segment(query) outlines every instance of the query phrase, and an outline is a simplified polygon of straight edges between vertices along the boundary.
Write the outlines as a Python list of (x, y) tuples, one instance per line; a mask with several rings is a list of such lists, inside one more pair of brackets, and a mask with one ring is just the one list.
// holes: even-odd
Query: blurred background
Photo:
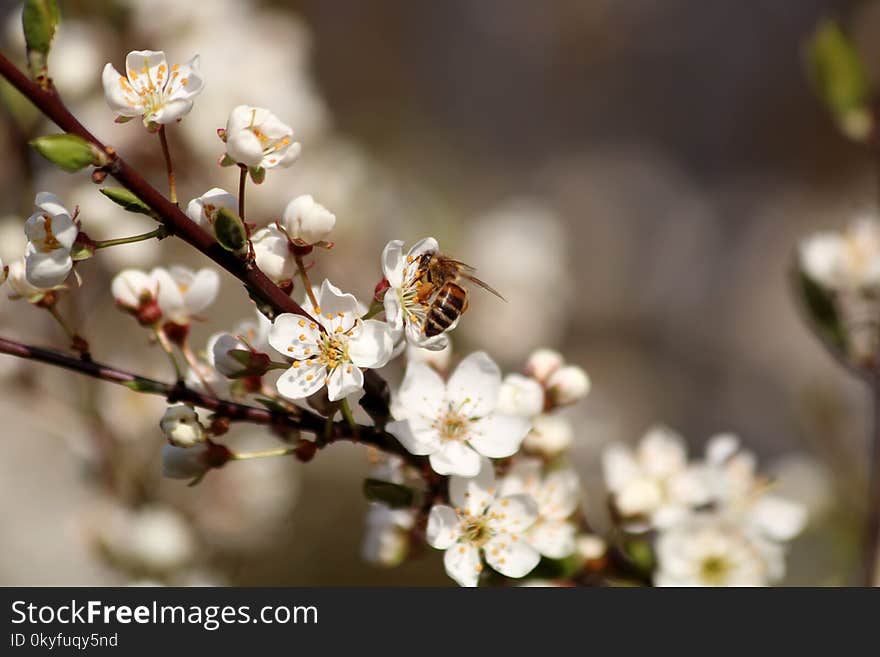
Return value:
[[(293, 195), (308, 192), (337, 215), (336, 249), (321, 257), (315, 271), (366, 300), (380, 277), (379, 254), (386, 241), (436, 235), (444, 250), (476, 266), (509, 303), (475, 291), (466, 320), (453, 335), (457, 355), (486, 347), (507, 371), (516, 371), (533, 347), (554, 346), (589, 372), (594, 386), (586, 403), (570, 413), (576, 427), (574, 461), (584, 480), (590, 517), (601, 529), (604, 504), (598, 454), (609, 440), (636, 441), (652, 423), (667, 424), (686, 435), (696, 456), (712, 433), (735, 431), (775, 477), (779, 491), (810, 506), (811, 528), (792, 545), (787, 583), (836, 585), (853, 581), (862, 516), (869, 407), (866, 391), (834, 365), (802, 323), (788, 289), (788, 271), (796, 242), (814, 229), (843, 227), (857, 213), (876, 210), (878, 172), (868, 153), (840, 137), (811, 91), (802, 63), (802, 45), (821, 17), (844, 19), (870, 62), (880, 47), (880, 2), (631, 0), (386, 2), (217, 0), (183, 3), (176, 0), (60, 1), (64, 17), (49, 66), (60, 92), (86, 126), (165, 186), (159, 145), (137, 122), (117, 126), (100, 90), (100, 71), (108, 60), (119, 68), (130, 49), (163, 49), (174, 63), (200, 53), (207, 84), (192, 113), (168, 132), (184, 203), (216, 185), (234, 192), (236, 172), (215, 165), (224, 148), (215, 133), (236, 104), (264, 105), (293, 127), (304, 152), (291, 169), (272, 171), (248, 196), (249, 220), (264, 224), (276, 218)], [(2, 355), (0, 409), (0, 584), (450, 584), (433, 550), (389, 572), (364, 563), (359, 554), (366, 504), (359, 491), (369, 463), (363, 448), (335, 445), (307, 465), (278, 459), (239, 463), (211, 473), (197, 488), (160, 477), (161, 400)], [(86, 174), (58, 173), (28, 150), (27, 139), (55, 130), (3, 85), (0, 146), (0, 257), (7, 263), (23, 253), (23, 226), (37, 190), (51, 190), (80, 211), (85, 231), (97, 239), (149, 231), (149, 219), (124, 213), (98, 193)], [(170, 240), (110, 249), (79, 267), (84, 286), (63, 302), (100, 359), (166, 380), (172, 375), (143, 330), (113, 307), (108, 280), (123, 267), (178, 263), (200, 268), (209, 262)], [(63, 348), (65, 339), (46, 313), (5, 297), (0, 298), (0, 334)], [(254, 313), (240, 287), (225, 275), (223, 292), (193, 336), (196, 346)], [(18, 4), (2, 2), (2, 51), (23, 63)], [(236, 427), (228, 441), (253, 448), (276, 443), (257, 428)]]

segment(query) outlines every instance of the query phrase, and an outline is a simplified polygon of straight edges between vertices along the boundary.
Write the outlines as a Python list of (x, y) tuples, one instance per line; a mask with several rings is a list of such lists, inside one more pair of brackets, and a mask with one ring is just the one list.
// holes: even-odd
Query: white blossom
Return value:
[(663, 427), (655, 427), (648, 431), (635, 450), (618, 443), (610, 445), (603, 453), (602, 462), (606, 483), (613, 496), (615, 507), (625, 517), (647, 522), (654, 527), (668, 527), (684, 518), (693, 507), (706, 503), (710, 500), (710, 493), (702, 472), (698, 467), (688, 465), (685, 445), (682, 437)]
[(293, 140), (293, 130), (282, 122), (267, 109), (241, 105), (234, 108), (229, 117), (225, 131), (227, 154), (230, 159), (252, 168), (270, 169), (277, 166), (286, 167), (291, 165), (299, 155), (302, 146)]
[(526, 361), (524, 370), (527, 375), (536, 379), (541, 382), (545, 382), (549, 376), (564, 364), (564, 357), (558, 351), (546, 348), (542, 348), (536, 350), (530, 354)]
[(205, 439), (205, 431), (194, 408), (185, 404), (175, 404), (167, 408), (160, 422), (160, 427), (169, 443), (180, 448), (191, 448)]
[(317, 296), (319, 307), (313, 309), (309, 303), (304, 305), (305, 311), (311, 310), (324, 331), (310, 318), (287, 312), (275, 317), (268, 339), (271, 346), (284, 356), (292, 360), (290, 368), (283, 373), (276, 383), (279, 393), (290, 399), (303, 399), (326, 387), (330, 401), (337, 401), (363, 389), (363, 368), (378, 368), (384, 366), (392, 355), (393, 341), (386, 323), (373, 320), (361, 320), (358, 315), (358, 303), (353, 295), (343, 293), (325, 279)]
[(571, 518), (580, 503), (580, 485), (576, 473), (569, 468), (553, 470), (544, 475), (542, 460), (529, 458), (518, 460), (514, 464), (501, 483), (499, 491), (500, 496), (523, 494), (530, 496), (537, 504), (538, 518), (525, 535), (525, 539), (539, 552), (545, 556), (556, 559), (566, 557), (575, 551), (576, 526)]
[(605, 540), (594, 534), (583, 534), (576, 537), (575, 541), (576, 551), (577, 555), (584, 561), (590, 561), (602, 558), (605, 554), (608, 546)]
[(366, 522), (367, 526), (362, 545), (361, 554), (365, 561), (381, 566), (390, 567), (400, 564), (405, 558), (408, 552), (410, 542), (409, 537), (409, 532), (415, 524), (415, 513), (408, 509), (392, 509), (386, 505), (374, 503), (370, 505), (367, 515)]
[(28, 280), (26, 274), (26, 264), (24, 259), (13, 261), (8, 267), (8, 283), (14, 297), (30, 300), (41, 297), (47, 290), (32, 285)]
[(192, 109), (195, 96), (201, 92), (204, 86), (198, 54), (185, 64), (168, 67), (164, 51), (131, 51), (126, 58), (126, 75), (122, 75), (109, 63), (103, 68), (102, 81), (106, 100), (111, 109), (121, 117), (130, 118), (141, 116), (146, 127), (151, 129), (180, 120)]
[(590, 379), (582, 368), (572, 365), (566, 365), (556, 370), (550, 374), (546, 381), (548, 393), (553, 402), (557, 405), (567, 405), (583, 399), (588, 393), (590, 389)]
[(539, 382), (532, 378), (517, 374), (509, 374), (504, 379), (499, 394), (498, 405), (496, 410), (501, 413), (509, 415), (518, 415), (529, 418), (533, 418), (538, 415), (544, 410), (545, 400), (545, 391)]
[(426, 533), (428, 543), (435, 548), (444, 550), (444, 564), (447, 574), (461, 586), (476, 586), (485, 561), (496, 571), (510, 578), (521, 578), (533, 570), (540, 560), (540, 555), (523, 537), (538, 518), (538, 510), (534, 500), (527, 495), (498, 496), (492, 464), (484, 458), (475, 477), (452, 476), (449, 481), (449, 500), (453, 506), (435, 505), (430, 511)]
[(135, 269), (127, 269), (120, 272), (111, 280), (111, 292), (117, 304), (128, 311), (135, 312), (146, 305), (156, 301), (158, 292), (158, 282), (156, 278), (145, 272)]
[(55, 195), (47, 192), (41, 192), (36, 195), (35, 202), (36, 210), (25, 223), (25, 231), (28, 241), (25, 253), (27, 279), (33, 286), (45, 289), (53, 288), (63, 283), (73, 267), (73, 261), (70, 253), (79, 232), (78, 227), (68, 211)]
[(201, 196), (190, 201), (187, 206), (186, 213), (189, 218), (207, 232), (213, 235), (214, 231), (213, 226), (219, 212), (223, 207), (237, 212), (237, 199), (223, 189), (214, 187)]
[(814, 281), (832, 290), (856, 290), (875, 287), (880, 284), (880, 223), (874, 217), (866, 216), (857, 219), (842, 232), (820, 232), (804, 240), (799, 247), (799, 257), (801, 268)]
[(558, 414), (542, 414), (532, 418), (532, 428), (523, 441), (523, 447), (529, 451), (541, 454), (549, 458), (556, 456), (570, 447), (573, 441), (574, 431), (570, 420)]
[(295, 260), (290, 250), (290, 243), (286, 235), (273, 223), (254, 232), (251, 238), (256, 263), (260, 270), (275, 283), (291, 280), (296, 272), (297, 268)]
[(402, 241), (396, 240), (389, 242), (383, 250), (382, 259), (382, 269), (389, 286), (384, 295), (383, 300), (386, 318), (397, 336), (405, 337), (410, 344), (430, 350), (441, 350), (449, 344), (445, 332), (428, 338), (424, 331), (427, 304), (419, 301), (419, 264), (421, 255), (435, 253), (439, 250), (438, 242), (431, 236), (416, 243), (404, 256)]
[(475, 352), (462, 360), (446, 383), (439, 374), (423, 363), (409, 363), (395, 405), (398, 415), (395, 421), (388, 424), (387, 431), (396, 437), (409, 452), (419, 455), (428, 455), (431, 466), (438, 474), (448, 475), (475, 476), (480, 469), (480, 455), (499, 459), (516, 453), (531, 424), (526, 418), (495, 413), (502, 379), (499, 368), (485, 352)]
[(446, 372), (449, 368), (452, 356), (452, 350), (451, 341), (447, 340), (447, 344), (441, 350), (432, 350), (419, 347), (412, 344), (406, 343), (406, 349), (405, 353), (407, 362), (421, 362), (430, 366), (439, 372)]
[(158, 305), (165, 317), (176, 324), (187, 325), (215, 300), (219, 291), (219, 277), (215, 269), (205, 268), (195, 271), (180, 266), (173, 266), (168, 269), (162, 268), (155, 268), (150, 275), (156, 284)]
[(663, 531), (656, 542), (657, 569), (654, 575), (655, 586), (710, 586), (731, 587), (764, 586), (779, 580), (784, 575), (784, 561), (781, 548), (743, 529), (740, 525), (728, 522), (712, 514), (697, 514), (684, 522)]
[(284, 211), (278, 226), (295, 245), (313, 245), (323, 241), (327, 238), (335, 225), (336, 219), (335, 215), (322, 205), (316, 202), (311, 195), (306, 194), (298, 196), (288, 203)]

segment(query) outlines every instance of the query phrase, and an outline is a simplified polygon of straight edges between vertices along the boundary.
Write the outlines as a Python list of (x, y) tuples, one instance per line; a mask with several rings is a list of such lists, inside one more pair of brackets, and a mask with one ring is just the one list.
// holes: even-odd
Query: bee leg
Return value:
[(431, 293), (433, 289), (433, 283), (425, 281), (419, 284), (417, 291), (417, 297), (419, 302), (423, 302), (427, 300)]

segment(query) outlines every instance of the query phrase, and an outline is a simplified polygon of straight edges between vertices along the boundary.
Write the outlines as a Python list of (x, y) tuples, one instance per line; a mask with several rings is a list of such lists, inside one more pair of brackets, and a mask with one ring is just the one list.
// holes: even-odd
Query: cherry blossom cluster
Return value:
[(781, 579), (785, 571), (785, 544), (801, 532), (806, 524), (806, 511), (802, 506), (773, 494), (771, 482), (757, 474), (755, 455), (742, 449), (738, 438), (727, 433), (709, 439), (704, 459), (688, 462), (684, 439), (664, 426), (650, 429), (635, 449), (622, 444), (612, 444), (603, 453), (603, 469), (613, 508), (626, 532), (651, 538), (657, 563), (653, 582), (659, 586), (765, 586)]

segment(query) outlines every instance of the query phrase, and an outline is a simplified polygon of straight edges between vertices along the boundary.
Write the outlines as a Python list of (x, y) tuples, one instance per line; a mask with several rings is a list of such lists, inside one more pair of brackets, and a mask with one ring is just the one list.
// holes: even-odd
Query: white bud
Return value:
[(494, 411), (501, 414), (528, 417), (538, 416), (544, 409), (545, 393), (543, 388), (538, 381), (532, 378), (517, 374), (509, 374), (503, 381), (499, 393), (498, 402)]
[(601, 558), (605, 553), (607, 549), (607, 543), (600, 537), (593, 534), (581, 534), (576, 539), (576, 550), (579, 557), (585, 561), (591, 561)]
[(32, 285), (28, 280), (26, 274), (26, 267), (24, 259), (14, 262), (8, 266), (8, 281), (12, 292), (16, 295), (27, 299), (46, 291)]
[(116, 275), (111, 282), (111, 292), (118, 305), (131, 310), (137, 310), (144, 304), (154, 300), (156, 295), (156, 285), (154, 279), (145, 272), (133, 269), (127, 269)]
[(247, 166), (265, 169), (290, 166), (299, 155), (302, 146), (293, 140), (293, 130), (282, 122), (267, 109), (242, 105), (234, 108), (228, 120), (225, 131), (227, 154), (231, 159)]
[(228, 351), (235, 350), (242, 350), (251, 351), (246, 343), (230, 333), (220, 333), (209, 338), (207, 345), (214, 368), (223, 375), (229, 378), (237, 378), (245, 370), (246, 366), (231, 355)]
[(192, 479), (202, 476), (208, 469), (207, 458), (209, 447), (207, 442), (200, 442), (190, 448), (181, 448), (168, 443), (162, 447), (162, 470), (165, 477), (180, 479)]
[(569, 365), (561, 368), (552, 373), (547, 380), (546, 384), (554, 402), (559, 405), (571, 404), (584, 398), (590, 390), (590, 381), (588, 376), (582, 368), (574, 365)]
[(183, 448), (190, 448), (205, 440), (205, 432), (196, 412), (191, 406), (184, 404), (177, 404), (168, 407), (160, 421), (160, 427), (168, 441), (172, 445)]
[(424, 363), (441, 372), (446, 372), (449, 368), (452, 355), (452, 351), (451, 342), (447, 341), (447, 344), (440, 350), (435, 351), (419, 347), (409, 343), (407, 344), (406, 353), (407, 362), (417, 362)]
[(548, 376), (562, 366), (564, 362), (563, 356), (557, 351), (551, 349), (543, 348), (535, 351), (528, 357), (524, 369), (526, 374), (542, 382), (546, 380)]
[(311, 195), (301, 195), (292, 200), (285, 208), (281, 222), (280, 227), (293, 242), (310, 245), (323, 241), (330, 233), (335, 225), (336, 219), (335, 215), (314, 200)]
[(257, 265), (264, 274), (276, 283), (292, 279), (296, 271), (296, 264), (293, 256), (289, 248), (289, 239), (273, 224), (267, 227), (257, 230), (252, 236), (251, 240)]
[(558, 415), (541, 414), (534, 418), (532, 422), (532, 430), (526, 437), (523, 444), (527, 450), (540, 453), (550, 457), (557, 455), (569, 448), (572, 444), (574, 432), (570, 422), (565, 418)]

